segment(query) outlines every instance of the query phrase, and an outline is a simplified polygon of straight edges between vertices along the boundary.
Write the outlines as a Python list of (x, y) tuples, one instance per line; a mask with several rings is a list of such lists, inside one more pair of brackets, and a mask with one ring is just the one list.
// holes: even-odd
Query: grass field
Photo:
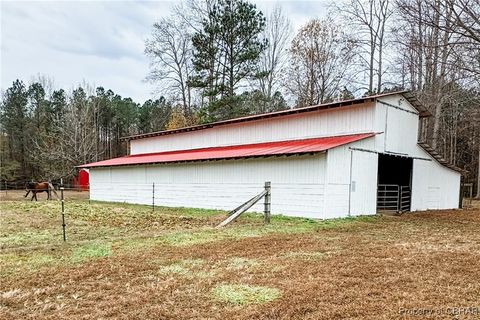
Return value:
[[(62, 242), (60, 204), (57, 200), (33, 202), (22, 200), (23, 194), (12, 192), (0, 202), (0, 319), (397, 319), (453, 318), (454, 313), (461, 313), (457, 319), (479, 319), (480, 312), (480, 206), (462, 210), (415, 213), (398, 216), (368, 217), (322, 221), (274, 216), (271, 225), (263, 226), (261, 216), (249, 214), (223, 230), (211, 228), (225, 218), (225, 212), (195, 209), (156, 208), (155, 212), (146, 206), (92, 202), (84, 199), (85, 193), (66, 192), (67, 243)], [(478, 308), (464, 311), (455, 308)]]

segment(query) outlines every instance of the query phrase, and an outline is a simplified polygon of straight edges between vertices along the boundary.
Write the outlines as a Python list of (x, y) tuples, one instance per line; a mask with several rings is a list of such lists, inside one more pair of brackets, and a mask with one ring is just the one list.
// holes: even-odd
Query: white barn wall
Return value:
[[(406, 112), (381, 103), (377, 101), (375, 111), (375, 127), (377, 132), (385, 132), (382, 134), (378, 134), (375, 138), (375, 151), (383, 153), (397, 153), (406, 156), (420, 159), (414, 159), (412, 178), (412, 199), (411, 210), (446, 209), (458, 208), (459, 203), (460, 173), (452, 170), (438, 163), (433, 157), (418, 146), (419, 116), (411, 113), (416, 112), (412, 105), (399, 94), (380, 98), (379, 100), (406, 110), (411, 112)], [(429, 159), (429, 161), (422, 159)]]
[[(241, 160), (220, 161), (174, 164), (128, 167), (122, 167), (107, 169), (91, 169), (91, 180), (90, 193), (91, 199), (142, 204), (152, 204), (152, 183), (155, 182), (156, 206), (189, 207), (230, 210), (241, 204), (262, 191), (265, 181), (272, 181), (272, 213), (315, 218), (322, 218), (324, 206), (325, 154), (311, 156), (297, 156), (276, 158)], [(250, 211), (263, 212), (263, 203), (258, 203)]]
[(254, 143), (311, 138), (318, 137), (373, 132), (375, 120), (374, 103), (361, 105), (299, 114), (282, 117), (219, 126), (203, 130), (139, 139), (130, 141), (130, 154), (137, 154), (178, 150)]
[(341, 146), (327, 151), (327, 161), (325, 181), (325, 203), (324, 216), (321, 218), (330, 219), (328, 218), (344, 217), (348, 216), (349, 202), (350, 174), (350, 152), (346, 146)]
[(398, 153), (411, 156), (418, 156), (417, 151), (417, 147), (419, 124), (419, 118), (418, 114), (410, 113), (414, 112), (418, 113), (402, 96), (398, 95), (383, 97), (379, 100), (398, 107), (399, 108), (410, 111), (408, 112), (383, 104), (377, 100), (375, 111), (375, 131), (379, 133), (376, 138), (376, 152), (385, 152)]
[(378, 164), (378, 154), (356, 150), (352, 150), (351, 188), (350, 203), (349, 213), (353, 216), (366, 215), (372, 215), (377, 213), (377, 206)]
[[(460, 182), (460, 174), (457, 172), (443, 166), (434, 160), (430, 161), (415, 159), (413, 165), (412, 194), (412, 211), (434, 209), (449, 209), (458, 208), (459, 204)], [(418, 153), (423, 153), (424, 157), (430, 156), (419, 147)]]
[[(351, 149), (353, 148), (370, 150), (374, 150), (375, 139), (373, 137), (328, 150), (327, 155), (327, 171), (325, 183), (325, 213), (324, 218), (328, 219), (331, 218), (346, 217), (352, 215), (367, 215), (376, 213), (377, 163), (378, 154)], [(367, 157), (372, 163), (358, 160)], [(355, 190), (351, 189), (353, 180), (355, 185)], [(351, 198), (353, 201), (353, 208), (350, 204)], [(363, 177), (369, 177), (367, 180)]]

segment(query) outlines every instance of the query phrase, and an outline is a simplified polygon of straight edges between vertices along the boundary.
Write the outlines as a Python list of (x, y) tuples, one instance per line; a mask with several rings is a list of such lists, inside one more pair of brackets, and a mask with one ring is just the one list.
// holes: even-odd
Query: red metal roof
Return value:
[(281, 141), (241, 145), (184, 150), (132, 155), (83, 165), (78, 167), (97, 167), (120, 166), (145, 164), (164, 163), (192, 161), (214, 160), (244, 158), (286, 155), (313, 153), (321, 152), (333, 148), (370, 137), (375, 133), (358, 134), (330, 137), (326, 137), (298, 140)]
[(202, 130), (224, 125), (253, 121), (277, 117), (288, 116), (302, 113), (313, 112), (321, 110), (333, 109), (343, 107), (347, 107), (360, 105), (372, 102), (379, 98), (396, 94), (403, 95), (419, 112), (420, 117), (430, 116), (429, 110), (425, 109), (411, 92), (405, 90), (403, 91), (392, 92), (346, 100), (299, 108), (290, 109), (279, 111), (261, 114), (246, 116), (227, 120), (204, 124), (181, 128), (148, 133), (122, 137), (122, 139), (131, 140), (174, 134), (186, 132)]

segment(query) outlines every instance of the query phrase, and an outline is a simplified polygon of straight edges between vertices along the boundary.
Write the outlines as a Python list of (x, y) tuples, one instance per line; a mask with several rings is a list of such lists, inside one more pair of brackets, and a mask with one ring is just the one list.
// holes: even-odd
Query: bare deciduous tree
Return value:
[(157, 83), (162, 94), (169, 96), (178, 101), (183, 106), (185, 114), (189, 114), (192, 103), (192, 91), (189, 85), (188, 80), (193, 70), (191, 61), (192, 57), (191, 35), (187, 26), (184, 22), (176, 20), (172, 18), (164, 18), (154, 25), (151, 39), (147, 40), (145, 52), (151, 59), (151, 72), (147, 79)]
[(307, 23), (298, 33), (293, 40), (291, 50), (290, 48), (291, 58), (288, 74), (290, 82), (289, 87), (290, 91), (297, 101), (297, 107), (319, 104), (331, 101), (338, 97), (343, 86), (347, 84), (347, 72), (353, 61), (355, 54), (356, 42), (343, 32), (339, 26), (334, 24), (331, 19), (324, 20), (314, 19)]
[(284, 15), (280, 6), (276, 5), (270, 14), (267, 19), (267, 25), (263, 34), (263, 37), (268, 40), (268, 48), (262, 53), (260, 61), (260, 72), (262, 73), (258, 80), (259, 88), (260, 90), (267, 99), (271, 99), (274, 93), (279, 90), (279, 85), (288, 62), (288, 48), (291, 40), (292, 30), (290, 20)]
[(401, 45), (399, 54), (404, 56), (403, 62), (407, 65), (410, 88), (419, 92), (421, 97), (433, 114), (432, 139), (432, 145), (435, 149), (438, 143), (442, 108), (445, 103), (444, 98), (448, 96), (446, 89), (449, 83), (456, 80), (458, 76), (456, 68), (452, 68), (449, 64), (451, 60), (452, 49), (449, 43), (453, 37), (449, 30), (442, 31), (432, 25), (449, 25), (449, 19), (443, 19), (441, 15), (449, 16), (448, 10), (440, 15), (440, 1), (435, 1), (436, 6), (425, 0), (401, 0), (397, 2), (400, 27), (396, 29), (396, 39)]
[(384, 63), (384, 51), (386, 43), (387, 23), (393, 12), (391, 6), (390, 0), (349, 0), (334, 6), (334, 10), (340, 14), (341, 18), (349, 22), (357, 36), (360, 44), (363, 49), (363, 53), (367, 53), (368, 59), (361, 54), (360, 59), (366, 70), (368, 75), (368, 93), (381, 92), (383, 87)]
[(480, 9), (480, 0), (465, 1), (461, 0), (432, 1), (424, 0), (398, 0), (396, 4), (397, 14), (397, 27), (394, 31), (398, 47), (399, 61), (406, 80), (402, 83), (416, 92), (418, 96), (434, 115), (427, 123), (426, 140), (448, 161), (469, 170), (465, 178), (472, 179), (475, 175), (478, 183), (478, 163), (480, 159), (477, 154), (480, 147), (478, 100), (478, 75), (480, 75), (479, 44), (475, 35), (480, 29), (475, 26), (479, 18), (471, 14)]

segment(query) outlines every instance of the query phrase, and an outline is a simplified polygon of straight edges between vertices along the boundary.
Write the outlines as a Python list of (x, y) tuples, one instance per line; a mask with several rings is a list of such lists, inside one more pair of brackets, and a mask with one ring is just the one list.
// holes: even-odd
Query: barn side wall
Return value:
[(373, 103), (349, 107), (298, 114), (284, 117), (267, 119), (220, 126), (202, 130), (134, 140), (130, 141), (130, 154), (137, 154), (197, 148), (223, 146), (265, 142), (311, 138), (316, 137), (372, 132), (374, 128), (375, 117)]
[[(265, 181), (271, 181), (272, 185), (272, 213), (315, 218), (323, 218), (325, 187), (324, 189), (326, 158), (325, 153), (311, 156), (297, 156), (261, 159), (219, 161), (127, 167), (92, 168), (90, 175), (90, 196), (92, 200), (97, 200), (145, 204), (152, 204), (152, 183), (155, 182), (155, 204), (161, 206), (184, 207), (231, 210), (262, 191)], [(250, 211), (263, 212), (263, 201), (253, 207)]]
[[(459, 207), (460, 180), (461, 176), (459, 173), (443, 166), (434, 160), (428, 161), (415, 159), (413, 165), (412, 194), (412, 211), (435, 209), (455, 209)], [(418, 153), (423, 153), (424, 157), (429, 157), (429, 155), (419, 147)]]

